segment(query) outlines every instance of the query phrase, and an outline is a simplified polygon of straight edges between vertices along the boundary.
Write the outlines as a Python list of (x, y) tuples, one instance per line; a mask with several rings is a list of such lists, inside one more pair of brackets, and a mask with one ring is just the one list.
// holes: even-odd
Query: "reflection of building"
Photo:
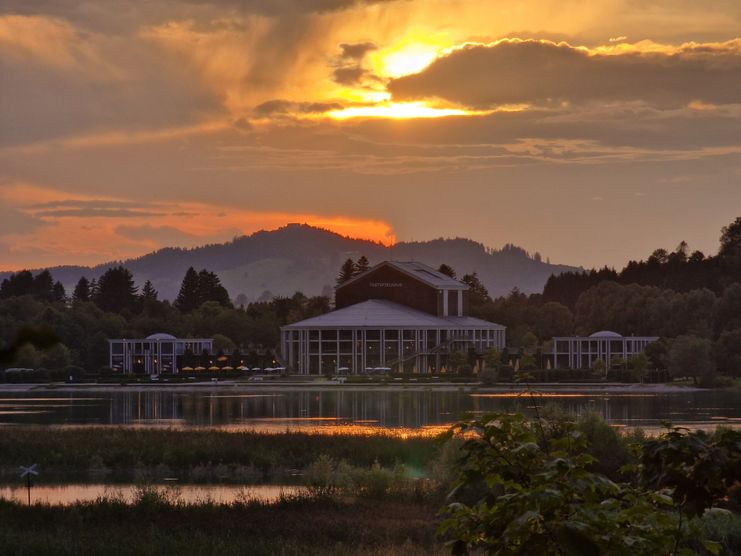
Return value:
[(490, 347), (504, 348), (506, 327), (468, 316), (468, 286), (421, 263), (392, 261), (381, 263), (336, 288), (336, 311), (281, 327), (281, 347), (284, 360), (289, 369), (302, 374), (330, 372), (356, 373), (379, 371), (437, 371), (445, 364), (448, 354), (454, 351), (473, 351), (480, 353)]
[(213, 352), (213, 339), (179, 339), (169, 334), (157, 333), (142, 339), (109, 339), (109, 365), (112, 370), (117, 372), (154, 374), (179, 372), (187, 364), (182, 360), (189, 357), (196, 361), (205, 355), (209, 357)]
[(648, 344), (658, 340), (658, 337), (640, 336), (629, 336), (625, 337), (610, 331), (599, 331), (587, 337), (553, 337), (553, 362), (555, 368), (591, 368), (595, 360), (600, 359), (609, 367), (613, 357), (619, 356), (625, 361), (631, 357), (642, 352)]

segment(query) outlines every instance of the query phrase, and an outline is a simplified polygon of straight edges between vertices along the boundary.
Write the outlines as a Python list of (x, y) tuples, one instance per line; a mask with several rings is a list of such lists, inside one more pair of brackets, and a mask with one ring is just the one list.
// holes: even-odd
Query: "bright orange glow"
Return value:
[(351, 107), (339, 110), (331, 111), (326, 114), (333, 119), (342, 120), (352, 118), (387, 118), (396, 119), (419, 118), (435, 118), (451, 116), (464, 116), (476, 113), (456, 108), (435, 108), (423, 102), (409, 102), (407, 103), (390, 103), (359, 107)]
[(203, 430), (214, 430), (234, 433), (253, 432), (269, 434), (306, 434), (328, 436), (382, 436), (401, 439), (422, 438), (433, 438), (448, 432), (454, 423), (424, 426), (419, 428), (374, 426), (369, 424), (340, 421), (333, 418), (323, 421), (327, 424), (317, 424), (317, 418), (272, 418), (258, 419), (242, 424), (228, 424), (217, 426), (203, 426), (187, 425), (183, 419), (167, 420), (148, 420), (128, 425), (48, 425), (53, 428), (68, 430), (92, 428), (115, 429), (180, 430), (186, 431)]
[(523, 397), (527, 398), (531, 397), (540, 398), (583, 398), (632, 397), (655, 397), (655, 394), (648, 393), (644, 394), (620, 393), (590, 392), (582, 393), (538, 392), (505, 392), (502, 393), (470, 394), (470, 397), (483, 398), (518, 398)]
[(429, 29), (413, 29), (407, 31), (404, 38), (388, 47), (374, 52), (369, 55), (369, 62), (376, 74), (388, 78), (396, 78), (406, 75), (417, 73), (423, 70), (432, 63), (443, 49), (452, 45), (451, 38), (445, 34), (431, 32)]
[[(5, 260), (0, 260), (0, 269), (13, 270), (42, 263), (49, 266), (68, 263), (71, 259), (82, 264), (95, 264), (111, 260), (135, 257), (166, 246), (190, 247), (229, 240), (236, 236), (253, 233), (260, 230), (272, 230), (293, 222), (319, 227), (344, 236), (392, 245), (396, 242), (396, 237), (390, 224), (384, 220), (353, 216), (244, 210), (239, 208), (204, 203), (144, 201), (139, 204), (133, 202), (133, 212), (129, 214), (101, 211), (96, 214), (79, 214), (73, 202), (117, 203), (125, 200), (108, 197), (94, 197), (18, 183), (0, 191), (0, 201), (40, 220), (44, 225), (24, 233), (9, 234), (6, 239), (10, 253)], [(61, 205), (49, 211), (43, 204), (55, 202), (71, 203), (72, 206)], [(39, 246), (44, 246), (43, 252), (39, 253)]]

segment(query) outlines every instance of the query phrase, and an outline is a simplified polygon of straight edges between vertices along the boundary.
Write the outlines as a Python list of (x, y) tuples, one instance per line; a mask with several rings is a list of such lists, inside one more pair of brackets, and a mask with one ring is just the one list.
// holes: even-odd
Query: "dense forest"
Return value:
[[(460, 277), (471, 289), (471, 312), (475, 316), (508, 326), (506, 361), (519, 356), (529, 368), (541, 367), (553, 336), (578, 334), (583, 336), (605, 328), (626, 335), (657, 335), (662, 339), (645, 352), (647, 361), (625, 363), (626, 368), (633, 364), (671, 371), (676, 376), (714, 377), (717, 371), (734, 376), (741, 374), (741, 216), (721, 230), (719, 253), (710, 257), (696, 251), (691, 254), (685, 241), (672, 252), (657, 248), (645, 261), (632, 261), (621, 271), (607, 269), (551, 275), (542, 294), (527, 295), (515, 289), (506, 296), (492, 298), (475, 272)], [(138, 288), (130, 271), (120, 266), (108, 269), (96, 282), (81, 277), (70, 295), (47, 269), (36, 274), (24, 270), (7, 277), (0, 286), (0, 365), (55, 370), (74, 366), (94, 371), (107, 364), (108, 338), (139, 337), (162, 331), (182, 337), (214, 337), (217, 350), (228, 352), (238, 349), (247, 354), (258, 349), (276, 349), (281, 325), (328, 312), (331, 307), (328, 296), (308, 297), (299, 292), (289, 297), (275, 297), (268, 301), (235, 305), (215, 272), (190, 268), (185, 273), (175, 302), (162, 301), (149, 280)], [(338, 284), (369, 267), (368, 260), (363, 256), (356, 262), (348, 259), (338, 273)], [(23, 339), (26, 327), (48, 331), (56, 340), (47, 345)], [(442, 265), (439, 270), (455, 277), (457, 272), (449, 265)]]
[[(192, 266), (186, 271), (176, 302), (158, 300), (158, 294), (148, 280), (138, 289), (131, 273), (122, 266), (107, 270), (99, 280), (90, 282), (82, 277), (69, 297), (46, 270), (34, 276), (28, 271), (19, 272), (4, 280), (0, 286), (0, 366), (64, 371), (63, 375), (86, 372), (98, 372), (108, 361), (108, 338), (137, 338), (164, 331), (180, 337), (214, 337), (215, 350), (229, 352), (238, 349), (248, 356), (264, 349), (274, 349), (278, 342), (279, 326), (323, 313), (331, 309), (328, 297), (307, 297), (300, 293), (287, 297), (276, 297), (268, 302), (257, 302), (235, 307), (217, 275), (207, 270), (196, 271)], [(45, 331), (49, 334), (29, 335), (28, 330)], [(54, 338), (45, 343), (38, 338)]]
[(463, 277), (472, 288), (472, 314), (507, 326), (507, 342), (511, 349), (530, 354), (548, 352), (553, 336), (587, 335), (600, 330), (611, 330), (624, 335), (658, 335), (662, 339), (646, 351), (649, 367), (670, 370), (680, 376), (713, 377), (716, 371), (736, 376), (741, 375), (741, 216), (721, 230), (718, 255), (707, 256), (697, 251), (690, 253), (684, 240), (673, 253), (659, 248), (645, 261), (632, 261), (620, 272), (607, 268), (585, 272), (568, 272), (550, 277), (542, 294), (526, 295), (515, 289), (509, 295), (492, 299), (474, 276)]

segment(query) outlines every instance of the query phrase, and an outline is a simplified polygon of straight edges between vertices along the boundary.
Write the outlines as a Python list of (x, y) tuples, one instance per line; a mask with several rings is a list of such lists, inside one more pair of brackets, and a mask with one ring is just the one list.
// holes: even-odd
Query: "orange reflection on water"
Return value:
[(607, 398), (615, 397), (626, 398), (636, 398), (657, 397), (653, 394), (610, 393), (591, 392), (587, 393), (570, 393), (548, 392), (539, 392), (520, 391), (516, 392), (490, 393), (481, 394), (477, 393), (468, 394), (472, 397), (485, 398), (515, 398), (528, 396), (546, 398), (594, 398), (598, 397)]
[[(274, 502), (284, 495), (294, 495), (301, 492), (302, 487), (294, 485), (195, 485), (183, 484), (156, 488), (169, 500), (186, 505), (210, 502), (226, 504), (251, 500)], [(130, 503), (137, 499), (138, 487), (134, 485), (92, 484), (67, 484), (50, 486), (34, 486), (31, 491), (31, 502), (52, 505), (69, 505), (79, 502), (91, 502), (103, 497)], [(0, 498), (26, 504), (28, 494), (25, 486), (0, 486)]]
[(233, 423), (218, 425), (192, 425), (181, 419), (144, 420), (129, 424), (51, 424), (43, 428), (70, 430), (91, 429), (126, 429), (171, 431), (175, 432), (192, 431), (196, 432), (211, 431), (235, 433), (296, 434), (350, 436), (384, 436), (404, 439), (413, 438), (431, 438), (446, 433), (454, 423), (452, 422), (433, 425), (425, 425), (418, 428), (404, 427), (389, 427), (373, 424), (374, 420), (350, 422), (335, 418), (269, 418), (252, 420), (241, 423)]

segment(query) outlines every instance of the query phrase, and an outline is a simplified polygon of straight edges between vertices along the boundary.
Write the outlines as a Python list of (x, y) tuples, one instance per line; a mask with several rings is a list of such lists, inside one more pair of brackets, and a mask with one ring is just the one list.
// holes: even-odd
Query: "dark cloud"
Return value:
[[(82, 60), (79, 67), (55, 66), (44, 60), (16, 53), (10, 48), (0, 48), (0, 74), (3, 78), (0, 91), (0, 146), (9, 146), (59, 138), (80, 133), (103, 132), (113, 129), (120, 131), (141, 131), (194, 124), (208, 115), (215, 116), (223, 114), (221, 100), (184, 67), (169, 63), (167, 59), (155, 56), (147, 47), (136, 47), (127, 48), (125, 54), (109, 52), (106, 66), (90, 60)], [(112, 50), (114, 45), (105, 45)]]
[(343, 43), (339, 45), (341, 52), (336, 62), (336, 68), (333, 72), (332, 78), (336, 83), (347, 86), (360, 85), (365, 80), (379, 81), (378, 77), (374, 75), (363, 67), (363, 62), (368, 52), (376, 50), (377, 46), (371, 42), (360, 42), (358, 43)]
[(255, 114), (262, 116), (267, 116), (275, 114), (286, 114), (293, 113), (310, 114), (315, 113), (320, 114), (332, 110), (337, 110), (342, 108), (342, 104), (333, 103), (294, 102), (282, 99), (277, 99), (263, 102), (255, 108)]
[[(334, 12), (364, 5), (389, 3), (395, 0), (141, 0), (135, 0), (123, 3), (118, 0), (35, 0), (31, 3), (27, 0), (4, 0), (0, 6), (0, 13), (23, 15), (39, 15), (50, 16), (73, 21), (79, 24), (98, 27), (102, 24), (107, 28), (113, 29), (148, 22), (164, 21), (174, 18), (179, 19), (228, 11), (239, 14), (257, 14), (269, 16), (290, 16)], [(116, 18), (111, 18), (110, 14), (116, 14)]]
[(377, 49), (377, 46), (371, 42), (363, 42), (359, 43), (344, 43), (340, 44), (341, 54), (341, 58), (345, 59), (362, 60), (366, 55), (369, 52)]
[(138, 203), (128, 201), (106, 200), (77, 200), (71, 199), (36, 204), (28, 207), (37, 218), (52, 217), (56, 218), (65, 217), (139, 217), (162, 216), (166, 214)]
[(128, 209), (110, 209), (83, 208), (79, 209), (68, 209), (46, 210), (35, 213), (40, 217), (52, 217), (56, 218), (75, 217), (89, 218), (108, 217), (147, 217), (164, 216), (166, 213), (159, 212)]
[(108, 210), (111, 209), (134, 208), (136, 209), (141, 208), (141, 204), (131, 201), (107, 200), (97, 200), (99, 199), (88, 200), (66, 199), (34, 204), (29, 207), (33, 209), (52, 209), (75, 208), (75, 209), (84, 208)]
[(436, 97), (478, 108), (521, 103), (554, 105), (562, 102), (579, 103), (594, 101), (642, 101), (661, 106), (676, 106), (698, 101), (720, 104), (741, 103), (741, 41), (737, 40), (721, 44), (691, 45), (669, 54), (655, 52), (611, 54), (599, 54), (565, 44), (533, 40), (508, 40), (489, 45), (468, 45), (437, 60), (422, 72), (391, 81), (388, 87), (396, 101)]
[(340, 84), (349, 86), (360, 82), (367, 72), (362, 68), (358, 66), (354, 66), (352, 67), (344, 67), (335, 69), (333, 73), (333, 80)]

